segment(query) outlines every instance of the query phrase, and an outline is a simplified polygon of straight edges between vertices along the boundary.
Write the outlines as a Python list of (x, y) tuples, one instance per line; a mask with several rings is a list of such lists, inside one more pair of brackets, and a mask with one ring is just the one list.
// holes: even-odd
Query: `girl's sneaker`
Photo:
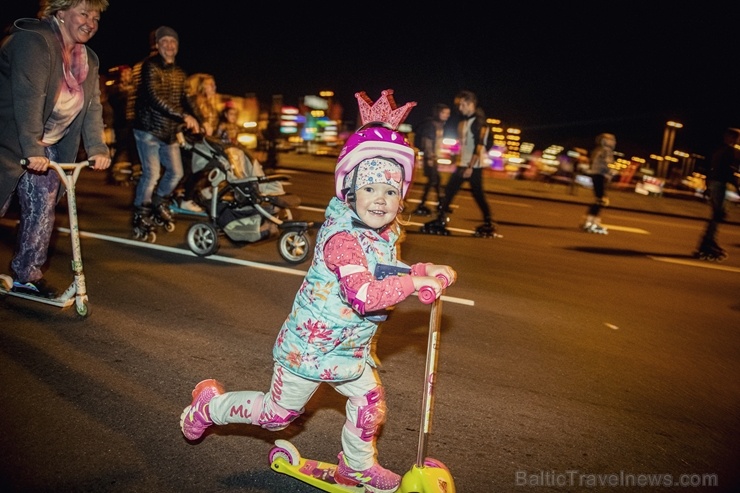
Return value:
[(189, 440), (196, 440), (201, 437), (207, 428), (213, 424), (210, 415), (208, 407), (213, 397), (224, 393), (223, 386), (217, 381), (213, 379), (207, 379), (198, 383), (192, 393), (193, 399), (191, 405), (185, 408), (181, 416), (180, 422), (182, 431), (185, 437)]
[(401, 476), (386, 469), (376, 463), (370, 468), (363, 471), (357, 471), (353, 469), (348, 465), (342, 451), (338, 456), (338, 462), (335, 474), (335, 479), (338, 484), (349, 486), (354, 486), (358, 484), (363, 484), (366, 490), (375, 493), (391, 493), (397, 490), (401, 481)]

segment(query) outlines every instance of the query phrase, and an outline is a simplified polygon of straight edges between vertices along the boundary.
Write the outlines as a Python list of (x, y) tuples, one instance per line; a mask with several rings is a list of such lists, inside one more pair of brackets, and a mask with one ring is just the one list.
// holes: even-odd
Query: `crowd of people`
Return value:
[(136, 183), (136, 188), (133, 202), (133, 227), (135, 237), (144, 238), (147, 232), (163, 226), (171, 232), (175, 221), (172, 209), (187, 213), (204, 213), (202, 192), (206, 185), (207, 169), (192, 171), (189, 152), (181, 149), (175, 135), (181, 130), (214, 138), (228, 147), (228, 155), (235, 160), (235, 167), (246, 159), (238, 154), (250, 152), (239, 142), (238, 109), (232, 101), (223, 101), (217, 90), (216, 78), (210, 73), (187, 74), (177, 63), (176, 59), (179, 49), (179, 34), (169, 26), (161, 26), (151, 33), (151, 50), (148, 56), (132, 67), (124, 65), (110, 69), (104, 102), (111, 107), (114, 138), (112, 145), (114, 149), (113, 164), (109, 173), (109, 183)]

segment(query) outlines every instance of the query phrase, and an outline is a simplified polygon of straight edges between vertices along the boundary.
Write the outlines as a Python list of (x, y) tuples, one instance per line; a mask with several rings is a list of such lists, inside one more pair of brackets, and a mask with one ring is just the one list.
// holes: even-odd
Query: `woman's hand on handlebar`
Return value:
[(93, 163), (91, 167), (95, 170), (104, 170), (108, 168), (111, 163), (111, 157), (107, 154), (100, 154), (91, 156), (87, 159)]
[(32, 171), (40, 173), (45, 172), (49, 167), (50, 161), (47, 157), (43, 156), (37, 156), (25, 158), (22, 162), (26, 169)]

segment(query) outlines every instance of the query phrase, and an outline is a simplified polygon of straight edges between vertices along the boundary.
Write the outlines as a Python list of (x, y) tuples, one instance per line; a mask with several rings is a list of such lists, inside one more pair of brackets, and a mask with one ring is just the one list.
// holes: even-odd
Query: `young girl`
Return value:
[(214, 379), (200, 381), (192, 392), (193, 401), (181, 414), (181, 430), (188, 440), (197, 440), (209, 426), (235, 423), (253, 424), (275, 431), (285, 428), (304, 411), (304, 407), (323, 381), (348, 398), (335, 479), (343, 485), (363, 484), (369, 492), (396, 492), (401, 477), (376, 462), (375, 438), (385, 415), (384, 393), (371, 354), (371, 343), (379, 323), (387, 318), (386, 310), (428, 285), (439, 296), (444, 286), (436, 276), (444, 276), (451, 285), (456, 279), (456, 272), (448, 266), (418, 263), (405, 270), (410, 274), (383, 276), (382, 272), (406, 267), (397, 259), (396, 245), (400, 232), (397, 216), (402, 209), (402, 201), (412, 180), (415, 154), (403, 135), (393, 130), (403, 120), (414, 103), (396, 109), (390, 89), (371, 107), (364, 93), (357, 93), (364, 125), (349, 138), (339, 157), (335, 172), (336, 196), (332, 198), (326, 211), (326, 220), (318, 233), (313, 261), (297, 294), (291, 311), (279, 332), (273, 349), (274, 371), (269, 392), (249, 391), (224, 392), (222, 385)]

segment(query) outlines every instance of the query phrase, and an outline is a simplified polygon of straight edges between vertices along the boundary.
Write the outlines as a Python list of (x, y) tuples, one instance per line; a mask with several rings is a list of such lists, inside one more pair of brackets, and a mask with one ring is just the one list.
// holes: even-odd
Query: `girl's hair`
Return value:
[(102, 13), (106, 10), (109, 5), (109, 0), (41, 0), (40, 5), (40, 9), (37, 17), (42, 18), (53, 15), (59, 11), (64, 11), (76, 7), (80, 4), (86, 4), (87, 8), (98, 10)]

